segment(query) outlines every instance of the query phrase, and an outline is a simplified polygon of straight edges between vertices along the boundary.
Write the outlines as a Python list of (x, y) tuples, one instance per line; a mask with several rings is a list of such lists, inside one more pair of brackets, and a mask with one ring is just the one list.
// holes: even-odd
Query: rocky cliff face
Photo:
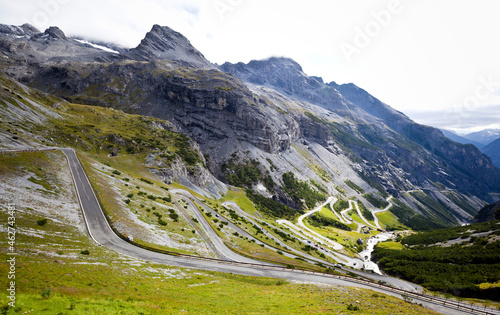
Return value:
[(179, 130), (191, 134), (205, 149), (209, 143), (245, 141), (267, 152), (275, 153), (289, 148), (292, 140), (297, 137), (296, 121), (285, 115), (267, 115), (269, 105), (255, 97), (240, 80), (230, 75), (214, 70), (188, 69), (171, 62), (134, 62), (84, 65), (77, 63), (61, 65), (40, 65), (33, 71), (35, 75), (30, 82), (32, 86), (49, 91), (74, 102), (104, 106), (110, 106), (130, 112), (162, 118), (173, 122)]
[[(53, 94), (72, 102), (116, 108), (127, 112), (153, 116), (171, 121), (177, 130), (187, 134), (198, 143), (205, 156), (208, 169), (220, 179), (227, 180), (220, 166), (233, 156), (242, 161), (255, 159), (263, 173), (267, 172), (276, 185), (272, 191), (263, 192), (264, 195), (275, 195), (290, 205), (296, 206), (283, 189), (282, 173), (292, 172), (303, 181), (311, 180), (329, 194), (340, 194), (366, 201), (361, 193), (345, 183), (351, 181), (368, 193), (380, 195), (392, 194), (418, 213), (429, 216), (439, 210), (451, 213), (447, 223), (469, 222), (472, 218), (471, 208), (478, 208), (493, 197), (489, 194), (500, 191), (500, 170), (494, 167), (489, 159), (473, 148), (449, 141), (436, 129), (419, 125), (354, 85), (325, 84), (321, 78), (307, 76), (299, 65), (291, 59), (278, 58), (234, 64), (226, 63), (217, 69), (180, 34), (168, 28), (155, 25), (137, 48), (112, 53), (67, 37), (58, 29), (52, 28), (42, 33), (28, 26), (16, 27), (0, 26), (0, 54), (10, 57), (4, 72), (34, 88)], [(409, 192), (422, 189), (433, 202), (423, 199), (417, 200)], [(173, 176), (170, 171), (159, 168), (157, 173), (167, 180)], [(184, 177), (182, 168), (178, 168), (177, 177)], [(209, 175), (200, 173), (197, 177), (209, 179)]]

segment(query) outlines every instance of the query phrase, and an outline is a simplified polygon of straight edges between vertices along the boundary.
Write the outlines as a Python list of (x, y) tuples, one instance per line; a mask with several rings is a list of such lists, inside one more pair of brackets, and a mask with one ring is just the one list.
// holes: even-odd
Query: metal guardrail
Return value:
[[(270, 265), (230, 261), (213, 258), (197, 256), (158, 249), (136, 243), (121, 234), (112, 226), (107, 214), (103, 211), (104, 216), (114, 233), (123, 240), (133, 245), (146, 250), (163, 254), (197, 260), (201, 260), (246, 267), (252, 267), (256, 268), (277, 270), (289, 272), (299, 272), (319, 276), (341, 279), (347, 281), (358, 283), (392, 292), (401, 294), (404, 297), (414, 298), (449, 307), (477, 314), (494, 315), (500, 314), (500, 312), (493, 312), (485, 306), (484, 310), (478, 307), (474, 307), (460, 302), (410, 291), (375, 282), (373, 281), (346, 275), (339, 275), (310, 270), (301, 268), (290, 268), (283, 266)], [(36, 152), (41, 151), (56, 151), (60, 148), (32, 148), (34, 149), (10, 150), (0, 150), (0, 154), (9, 153)], [(95, 197), (100, 204), (99, 197)]]
[(14, 153), (31, 152), (50, 151), (55, 151), (60, 149), (54, 148), (33, 148), (31, 149), (13, 150), (0, 150), (0, 154), (10, 153)]

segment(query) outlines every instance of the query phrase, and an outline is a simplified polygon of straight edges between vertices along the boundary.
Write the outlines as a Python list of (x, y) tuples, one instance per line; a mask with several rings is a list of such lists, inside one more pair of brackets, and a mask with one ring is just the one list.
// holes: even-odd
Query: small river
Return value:
[(394, 237), (394, 233), (390, 232), (383, 232), (371, 237), (366, 240), (366, 249), (359, 253), (359, 255), (363, 261), (365, 270), (370, 271), (374, 271), (372, 272), (382, 275), (377, 264), (371, 261), (371, 255), (373, 251), (375, 246), (377, 243), (385, 241)]

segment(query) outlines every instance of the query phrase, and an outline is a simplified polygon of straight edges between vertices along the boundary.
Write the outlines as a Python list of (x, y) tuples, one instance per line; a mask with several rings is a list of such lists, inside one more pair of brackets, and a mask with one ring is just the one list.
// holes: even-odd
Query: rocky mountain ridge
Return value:
[[(373, 206), (363, 194), (372, 194), (381, 199), (389, 193), (400, 199), (403, 210), (398, 216), (403, 223), (423, 216), (447, 225), (470, 221), (480, 207), (494, 198), (491, 193), (500, 191), (500, 170), (492, 165), (490, 160), (476, 149), (449, 141), (436, 129), (419, 125), (353, 84), (338, 85), (334, 82), (325, 84), (321, 78), (308, 76), (295, 61), (285, 58), (272, 58), (247, 64), (223, 64), (217, 69), (180, 34), (168, 28), (155, 25), (138, 47), (113, 53), (67, 38), (54, 27), (41, 34), (27, 25), (20, 27), (0, 26), (0, 55), (5, 56), (4, 73), (32, 87), (76, 103), (116, 108), (130, 113), (152, 116), (171, 121), (177, 131), (187, 134), (198, 143), (205, 156), (207, 169), (218, 178), (228, 183), (228, 173), (220, 167), (233, 157), (237, 160), (236, 166), (255, 160), (261, 173), (268, 175), (274, 184), (264, 188), (261, 178), (252, 183), (252, 188), (266, 196), (272, 196), (291, 206), (303, 207), (292, 200), (283, 181), (283, 174), (292, 172), (301, 180), (329, 194), (358, 199)], [(421, 191), (424, 196), (416, 195), (412, 191)]]
[(0, 46), (4, 55), (10, 58), (21, 61), (38, 63), (43, 62), (104, 62), (126, 60), (144, 61), (155, 60), (167, 60), (179, 62), (184, 67), (191, 67), (199, 69), (215, 69), (216, 67), (212, 64), (197, 50), (191, 44), (183, 35), (167, 27), (162, 27), (155, 24), (137, 47), (129, 49), (119, 49), (119, 51), (110, 52), (117, 49), (115, 44), (106, 45), (115, 49), (103, 49), (96, 45), (90, 45), (77, 38), (68, 38), (63, 31), (56, 26), (52, 26), (43, 32), (28, 23), (21, 26), (13, 26), (0, 24)]

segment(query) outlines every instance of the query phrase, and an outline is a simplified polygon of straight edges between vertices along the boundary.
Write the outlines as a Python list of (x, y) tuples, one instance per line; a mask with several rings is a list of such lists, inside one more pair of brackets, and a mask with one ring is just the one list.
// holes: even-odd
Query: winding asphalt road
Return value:
[[(258, 264), (262, 264), (262, 262), (260, 261), (245, 257), (234, 252), (226, 246), (221, 238), (215, 232), (210, 225), (192, 202), (190, 198), (186, 196), (187, 191), (176, 189), (171, 191), (174, 195), (179, 195), (185, 198), (184, 200), (193, 208), (193, 211), (199, 223), (214, 245), (219, 253), (224, 257), (222, 259), (236, 262), (240, 262)], [(242, 231), (238, 228), (232, 227), (241, 233)]]
[[(273, 225), (266, 222), (267, 227), (267, 228), (263, 226), (262, 222), (266, 223), (265, 222), (247, 213), (240, 208), (236, 203), (229, 201), (223, 203), (224, 207), (233, 209), (235, 211), (240, 215), (244, 217), (251, 223), (261, 228), (270, 240), (279, 244), (290, 251), (294, 253), (297, 257), (302, 257), (311, 264), (320, 263), (327, 266), (334, 267), (333, 263), (326, 261), (310, 255), (302, 251), (297, 250), (289, 245), (283, 242), (277, 237), (271, 233), (266, 230), (268, 229), (273, 230), (277, 230), (283, 233), (287, 234), (292, 238), (296, 240), (300, 244), (308, 244), (303, 235), (297, 234), (299, 237), (288, 233), (288, 232)], [(290, 231), (297, 233), (297, 230), (290, 229)]]
[(380, 229), (381, 227), (379, 223), (379, 218), (378, 220), (377, 214), (380, 213), (384, 212), (390, 209), (393, 205), (391, 201), (391, 200), (393, 197), (394, 196), (389, 196), (386, 200), (388, 203), (388, 205), (383, 209), (372, 211), (373, 216), (374, 218), (374, 222), (376, 226), (376, 227)]
[[(292, 280), (323, 283), (335, 285), (356, 287), (370, 289), (400, 298), (403, 292), (415, 301), (430, 309), (446, 314), (488, 314), (475, 308), (473, 311), (467, 310), (468, 305), (434, 298), (390, 288), (372, 283), (331, 275), (271, 266), (236, 263), (191, 257), (167, 255), (140, 248), (123, 240), (114, 233), (107, 221), (85, 173), (73, 149), (61, 149), (66, 155), (88, 231), (93, 240), (97, 243), (119, 253), (135, 258), (168, 265), (190, 268), (245, 275), (278, 278)], [(489, 314), (499, 314), (500, 312), (491, 311)]]
[(313, 210), (308, 212), (304, 214), (298, 218), (297, 225), (301, 228), (307, 230), (308, 233), (314, 235), (321, 240), (322, 243), (325, 243), (332, 247), (335, 250), (342, 250), (343, 246), (340, 244), (329, 239), (307, 227), (303, 222), (304, 218), (305, 218), (317, 212), (321, 211), (324, 206), (332, 202), (335, 203), (337, 199), (337, 198), (333, 197), (329, 197), (325, 202)]

